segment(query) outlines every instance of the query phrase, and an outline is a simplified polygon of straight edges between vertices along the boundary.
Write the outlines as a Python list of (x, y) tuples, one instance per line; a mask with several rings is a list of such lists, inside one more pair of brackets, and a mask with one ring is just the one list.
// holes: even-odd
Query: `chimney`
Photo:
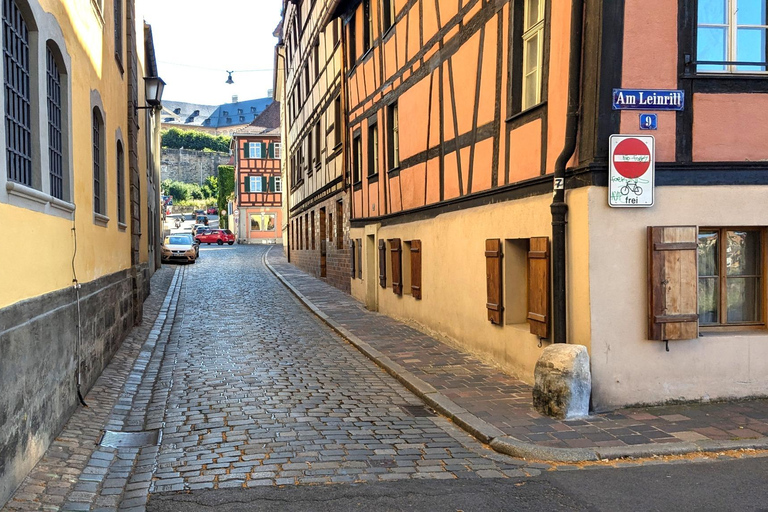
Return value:
[(232, 103), (238, 103), (238, 97), (237, 95), (233, 95), (232, 98)]

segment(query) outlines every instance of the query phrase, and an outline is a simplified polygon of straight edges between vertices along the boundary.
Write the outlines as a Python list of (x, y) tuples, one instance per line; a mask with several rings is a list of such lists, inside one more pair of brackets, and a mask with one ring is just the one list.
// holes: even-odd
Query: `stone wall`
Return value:
[[(77, 302), (74, 288), (67, 288), (0, 309), (0, 399), (0, 504), (4, 503), (40, 458), (78, 405), (76, 382), (77, 356)], [(81, 344), (81, 392), (85, 395), (110, 361), (133, 326), (134, 308), (132, 297), (133, 287), (131, 270), (125, 270), (82, 285), (80, 291)], [(142, 303), (149, 291), (148, 270), (144, 264), (138, 273), (141, 281), (138, 288)]]
[(218, 165), (230, 165), (231, 156), (227, 153), (207, 152), (192, 150), (163, 148), (161, 159), (161, 181), (168, 179), (189, 183), (195, 183), (199, 184), (209, 176), (218, 176)]

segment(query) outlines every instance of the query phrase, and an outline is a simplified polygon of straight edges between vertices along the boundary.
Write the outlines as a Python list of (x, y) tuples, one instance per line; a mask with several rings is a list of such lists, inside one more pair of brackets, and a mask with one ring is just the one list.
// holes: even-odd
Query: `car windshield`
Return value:
[(189, 245), (190, 243), (189, 238), (182, 236), (169, 236), (171, 237), (166, 237), (165, 242), (166, 245)]

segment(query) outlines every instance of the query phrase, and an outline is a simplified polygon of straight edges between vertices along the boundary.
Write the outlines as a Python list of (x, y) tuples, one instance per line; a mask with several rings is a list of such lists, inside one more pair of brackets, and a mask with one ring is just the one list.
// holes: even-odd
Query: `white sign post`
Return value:
[(609, 143), (610, 150), (609, 157), (609, 207), (652, 207), (654, 203), (655, 169), (655, 140), (653, 136), (647, 135), (611, 135)]

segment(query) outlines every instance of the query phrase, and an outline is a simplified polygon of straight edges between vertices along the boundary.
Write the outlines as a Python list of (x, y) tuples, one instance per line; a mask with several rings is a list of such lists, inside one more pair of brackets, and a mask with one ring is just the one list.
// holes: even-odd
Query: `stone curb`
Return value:
[(429, 405), (434, 410), (447, 417), (464, 430), (499, 453), (522, 459), (532, 459), (550, 462), (564, 462), (569, 463), (627, 458), (646, 458), (656, 456), (713, 452), (744, 449), (768, 449), (768, 437), (752, 439), (721, 441), (715, 440), (705, 440), (693, 442), (655, 443), (610, 447), (578, 448), (559, 448), (543, 446), (518, 440), (469, 412), (438, 391), (433, 386), (419, 378), (377, 350), (332, 319), (296, 288), (278, 271), (268, 261), (267, 256), (273, 245), (264, 254), (262, 258), (265, 265), (300, 301), (333, 330)]

